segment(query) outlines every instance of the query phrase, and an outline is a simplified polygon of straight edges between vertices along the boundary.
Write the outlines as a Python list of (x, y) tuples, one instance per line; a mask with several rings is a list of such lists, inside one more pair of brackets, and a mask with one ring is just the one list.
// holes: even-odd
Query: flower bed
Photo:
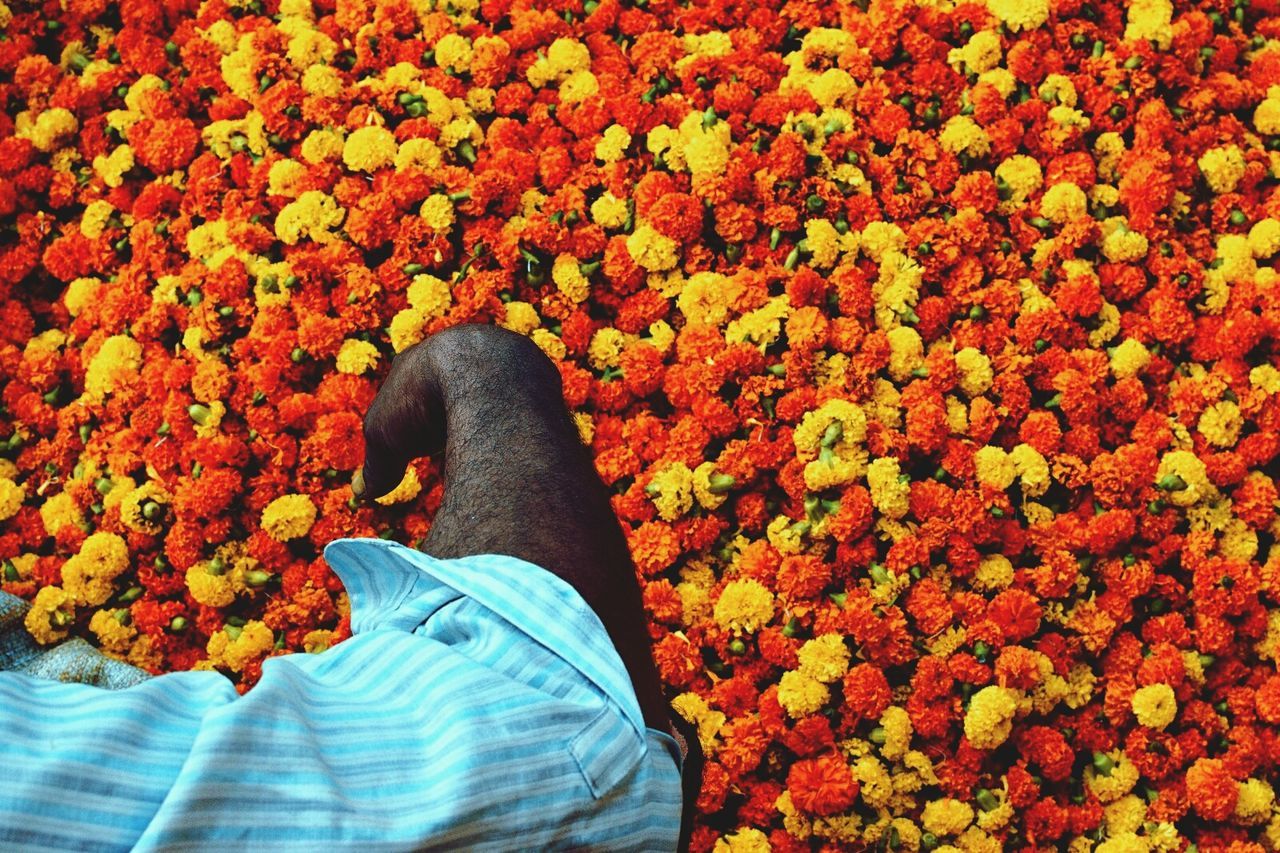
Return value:
[(510, 0), (195, 0), (10, 3), (0, 13), (0, 582), (35, 603), (27, 626), (42, 643), (76, 634), (155, 672), (215, 667), (249, 690), (269, 654), (323, 650), (349, 635), (347, 597), (318, 553), (335, 536), (379, 535), (417, 542), (442, 498), (438, 472), (424, 459), (379, 507), (357, 506), (347, 483), (362, 458), (361, 417), (394, 353), (456, 322), (495, 322), (528, 335), (551, 356), (634, 549), (661, 674), (709, 753), (694, 849), (956, 849), (1255, 850), (1280, 848), (1273, 784), (1280, 747), (1280, 555), (1276, 473), (1280, 441), (1280, 290), (1272, 263), (1280, 245), (1280, 20), (1275, 0), (1183, 4), (1018, 0), (934, 4), (557, 0), (533, 8)]

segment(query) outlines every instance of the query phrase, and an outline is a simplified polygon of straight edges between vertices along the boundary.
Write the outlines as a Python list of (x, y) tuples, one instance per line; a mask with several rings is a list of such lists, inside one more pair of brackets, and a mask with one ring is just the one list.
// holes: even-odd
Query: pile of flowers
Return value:
[(362, 458), (361, 419), (393, 354), (456, 322), (496, 323), (530, 336), (561, 368), (566, 396), (631, 541), (662, 677), (708, 753), (694, 850), (1279, 850), (1280, 537), (1280, 283), (1280, 4), (1275, 0), (894, 1), (373, 0), (4, 0), (0, 23), (0, 583), (35, 604), (26, 625), (41, 643), (76, 635), (153, 672), (216, 668), (249, 690), (269, 655), (326, 649), (349, 635), (349, 601), (319, 552), (335, 536), (376, 535), (417, 543), (441, 500), (439, 472), (422, 460), (380, 507), (355, 504), (348, 481)]

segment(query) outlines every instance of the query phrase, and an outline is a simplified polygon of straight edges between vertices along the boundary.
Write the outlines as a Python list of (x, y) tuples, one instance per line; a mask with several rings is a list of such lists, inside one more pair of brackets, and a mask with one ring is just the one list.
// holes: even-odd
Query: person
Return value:
[(700, 786), (702, 754), (695, 732), (666, 702), (653, 660), (634, 563), (603, 484), (564, 404), (558, 370), (531, 340), (496, 327), (467, 325), (441, 331), (398, 355), (364, 418), (365, 460), (351, 482), (355, 496), (366, 501), (393, 490), (414, 458), (440, 453), (446, 491), (427, 535), (416, 550), (382, 539), (348, 538), (329, 542), (323, 553), (350, 595), (352, 638), (321, 654), (289, 654), (266, 659), (258, 685), (241, 697), (221, 674), (204, 670), (151, 676), (102, 656), (81, 640), (45, 650), (14, 629), (26, 604), (11, 596), (0, 607), (0, 849), (277, 850), (538, 849), (687, 850), (693, 804)]

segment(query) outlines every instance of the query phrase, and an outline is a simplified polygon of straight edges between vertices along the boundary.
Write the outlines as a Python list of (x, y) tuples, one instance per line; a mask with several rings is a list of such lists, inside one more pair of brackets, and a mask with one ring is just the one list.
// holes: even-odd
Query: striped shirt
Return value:
[(497, 554), (442, 561), (390, 541), (350, 538), (329, 543), (324, 555), (350, 593), (353, 637), (321, 654), (293, 654), (267, 659), (259, 683), (243, 697), (216, 671), (171, 673), (115, 690), (40, 678), (23, 671), (0, 671), (0, 849), (189, 850), (223, 847), (262, 850), (550, 849), (675, 850), (681, 816), (680, 752), (670, 734), (646, 727), (626, 670), (599, 619), (570, 585), (539, 566)]

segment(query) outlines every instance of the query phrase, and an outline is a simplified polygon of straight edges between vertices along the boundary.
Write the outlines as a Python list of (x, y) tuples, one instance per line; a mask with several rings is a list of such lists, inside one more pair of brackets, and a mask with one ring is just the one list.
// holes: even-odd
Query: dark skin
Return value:
[(443, 453), (444, 497), (420, 550), (443, 560), (481, 554), (506, 554), (543, 567), (573, 586), (600, 618), (630, 676), (646, 726), (665, 732), (675, 729), (683, 751), (687, 750), (680, 849), (687, 850), (693, 805), (700, 788), (703, 756), (692, 727), (669, 707), (654, 663), (640, 589), (626, 538), (610, 504), (609, 495), (564, 403), (559, 372), (545, 354), (526, 337), (494, 326), (466, 325), (445, 330), (398, 354), (364, 420), (366, 459), (352, 486), (358, 497), (367, 500), (386, 494), (399, 483), (409, 462), (421, 456)]

